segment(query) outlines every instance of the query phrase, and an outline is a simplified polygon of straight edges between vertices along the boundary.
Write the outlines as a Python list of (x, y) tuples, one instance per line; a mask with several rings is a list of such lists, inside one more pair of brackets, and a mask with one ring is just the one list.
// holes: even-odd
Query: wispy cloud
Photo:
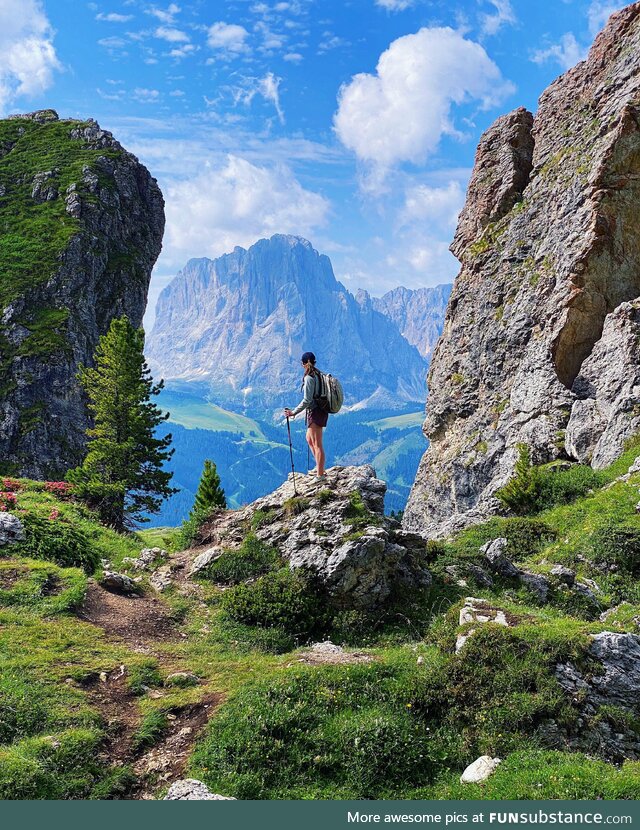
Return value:
[(185, 32), (174, 27), (160, 26), (155, 30), (154, 34), (156, 38), (162, 39), (172, 43), (189, 42), (190, 38)]
[(147, 14), (154, 16), (163, 23), (167, 25), (173, 25), (176, 15), (180, 13), (181, 9), (177, 4), (171, 3), (168, 8), (163, 9), (153, 6), (150, 8), (145, 10)]
[(281, 124), (284, 124), (285, 118), (280, 102), (279, 89), (282, 79), (276, 76), (272, 72), (268, 72), (264, 77), (247, 77), (242, 79), (242, 84), (231, 90), (235, 103), (251, 104), (256, 95), (260, 96), (265, 100), (273, 104)]
[(494, 7), (494, 12), (482, 14), (480, 19), (481, 25), (481, 34), (489, 36), (495, 35), (504, 25), (512, 25), (516, 23), (517, 19), (513, 10), (510, 0), (488, 0), (490, 4)]
[(532, 54), (531, 59), (534, 63), (540, 64), (550, 62), (554, 62), (560, 66), (564, 71), (572, 67), (586, 56), (588, 47), (580, 45), (573, 33), (566, 33), (561, 37), (560, 41), (544, 49), (537, 50)]
[(139, 88), (135, 88), (132, 95), (133, 99), (141, 103), (156, 103), (160, 98), (160, 93), (158, 89)]
[(117, 13), (98, 13), (96, 16), (96, 20), (106, 22), (122, 23), (127, 22), (133, 19), (133, 15), (125, 15)]
[(407, 9), (413, 5), (414, 0), (375, 0), (375, 5), (386, 9), (390, 11), (401, 11)]

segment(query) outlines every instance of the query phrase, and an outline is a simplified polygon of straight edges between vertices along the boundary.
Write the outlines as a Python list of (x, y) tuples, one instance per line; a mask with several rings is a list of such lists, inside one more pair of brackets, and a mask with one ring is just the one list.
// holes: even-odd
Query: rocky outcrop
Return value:
[(424, 431), (431, 444), (422, 460), (404, 516), (405, 528), (442, 536), (488, 516), (499, 507), (493, 493), (512, 476), (520, 442), (529, 446), (534, 464), (565, 457), (605, 465), (639, 426), (637, 327), (640, 290), (640, 236), (637, 218), (640, 182), (640, 2), (614, 13), (585, 60), (559, 78), (543, 93), (535, 119), (522, 108), (498, 120), (480, 141), (468, 195), (452, 247), (462, 264), (448, 307), (443, 334), (433, 357), (428, 383), (430, 392)]
[(314, 575), (320, 588), (326, 591), (333, 606), (340, 609), (366, 609), (379, 607), (396, 591), (405, 592), (428, 587), (432, 578), (425, 565), (426, 559), (425, 541), (420, 536), (400, 529), (397, 522), (383, 515), (386, 484), (377, 478), (372, 467), (366, 465), (359, 467), (333, 467), (327, 470), (327, 482), (319, 482), (312, 476), (295, 475), (295, 485), (292, 476), (276, 491), (239, 510), (219, 512), (201, 531), (203, 542), (214, 546), (198, 556), (190, 570), (202, 570), (202, 562), (210, 563), (221, 554), (221, 548), (235, 548), (246, 535), (248, 527), (254, 527), (256, 536), (266, 544), (277, 549), (292, 569), (301, 568)]
[(134, 325), (141, 325), (152, 267), (160, 251), (164, 224), (164, 203), (156, 182), (140, 162), (94, 121), (60, 120), (52, 109), (0, 121), (0, 215), (4, 236), (0, 259), (0, 471), (38, 478), (58, 478), (82, 459), (88, 415), (76, 376), (80, 365), (91, 365), (99, 336), (106, 332), (113, 318), (126, 314)]
[(370, 296), (367, 291), (360, 289), (356, 294), (356, 299), (364, 309), (368, 306), (390, 318), (396, 325), (403, 336), (409, 343), (415, 346), (424, 358), (429, 359), (442, 332), (446, 308), (452, 287), (449, 283), (428, 288), (410, 289), (399, 287), (391, 290), (379, 298)]
[[(544, 731), (547, 743), (560, 748), (597, 754), (608, 760), (619, 762), (625, 759), (640, 760), (640, 739), (636, 725), (640, 716), (640, 637), (634, 634), (605, 632), (592, 636), (588, 652), (598, 668), (588, 675), (569, 663), (557, 665), (555, 675), (560, 685), (580, 708), (582, 717), (581, 730), (578, 735), (567, 734), (558, 724), (552, 722)], [(600, 711), (601, 707), (606, 707), (606, 714)]]
[(153, 371), (167, 380), (188, 381), (205, 389), (211, 400), (224, 402), (225, 407), (264, 414), (264, 407), (294, 406), (300, 399), (300, 355), (307, 350), (315, 352), (319, 368), (339, 376), (344, 386), (346, 406), (364, 402), (371, 406), (398, 408), (410, 401), (422, 401), (427, 364), (416, 348), (403, 338), (394, 322), (371, 306), (363, 307), (335, 278), (329, 258), (318, 253), (308, 241), (296, 236), (276, 235), (253, 244), (248, 250), (238, 247), (231, 253), (215, 259), (192, 259), (164, 290), (157, 303), (156, 320), (146, 348)]

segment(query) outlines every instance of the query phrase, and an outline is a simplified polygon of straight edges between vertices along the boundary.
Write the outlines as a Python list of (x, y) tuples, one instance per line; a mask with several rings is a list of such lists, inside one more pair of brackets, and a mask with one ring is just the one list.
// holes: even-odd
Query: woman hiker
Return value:
[(316, 358), (312, 352), (305, 352), (301, 359), (304, 370), (302, 387), (303, 393), (303, 399), (294, 410), (284, 408), (285, 417), (294, 417), (304, 409), (306, 413), (306, 421), (307, 425), (306, 438), (316, 462), (316, 470), (311, 472), (320, 481), (326, 481), (325, 468), (325, 452), (323, 446), (323, 439), (322, 430), (327, 425), (328, 413), (319, 406), (317, 399), (321, 393), (321, 381), (315, 366)]

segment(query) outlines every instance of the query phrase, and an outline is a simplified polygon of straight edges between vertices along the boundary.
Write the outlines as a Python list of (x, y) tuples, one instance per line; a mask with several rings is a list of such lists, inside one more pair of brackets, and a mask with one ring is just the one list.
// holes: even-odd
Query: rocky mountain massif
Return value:
[(155, 324), (147, 345), (150, 367), (161, 377), (203, 383), (207, 393), (224, 406), (253, 410), (291, 404), (300, 385), (300, 354), (309, 348), (317, 355), (318, 366), (339, 376), (345, 388), (345, 404), (394, 409), (423, 399), (427, 363), (416, 347), (406, 340), (390, 317), (380, 312), (371, 302), (360, 303), (335, 279), (329, 258), (318, 253), (308, 241), (296, 236), (277, 235), (257, 242), (247, 250), (239, 248), (217, 259), (192, 259), (159, 297)]
[(373, 309), (387, 316), (395, 322), (402, 335), (427, 359), (429, 359), (442, 332), (445, 312), (452, 288), (451, 284), (444, 284), (433, 287), (414, 289), (399, 287), (391, 290), (379, 298), (370, 296), (367, 291), (360, 289), (356, 294), (356, 300), (365, 308), (370, 303)]
[(156, 181), (136, 159), (94, 121), (60, 120), (52, 109), (0, 120), (0, 403), (0, 472), (56, 479), (81, 460), (88, 420), (76, 375), (79, 365), (90, 365), (99, 336), (105, 333), (113, 317), (126, 314), (136, 326), (142, 322), (151, 270), (160, 251), (164, 224), (164, 202)]
[(640, 260), (640, 3), (633, 3), (612, 16), (585, 60), (556, 80), (542, 95), (535, 118), (522, 108), (498, 119), (480, 140), (466, 201), (451, 248), (462, 264), (449, 304), (443, 335), (433, 357), (429, 379), (430, 394), (424, 431), (431, 443), (421, 463), (405, 515), (406, 528), (442, 535), (487, 516), (498, 506), (493, 493), (511, 477), (521, 444), (527, 444), (536, 464), (565, 458), (603, 467), (619, 454), (626, 440), (640, 429)]

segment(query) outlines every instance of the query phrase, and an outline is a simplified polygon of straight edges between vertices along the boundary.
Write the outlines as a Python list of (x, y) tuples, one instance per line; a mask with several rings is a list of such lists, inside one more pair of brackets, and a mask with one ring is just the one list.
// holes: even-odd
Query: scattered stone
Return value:
[(518, 572), (518, 580), (529, 590), (533, 593), (540, 602), (546, 602), (550, 587), (548, 579), (542, 575), (523, 571)]
[(576, 575), (574, 571), (562, 565), (555, 565), (551, 570), (551, 574), (557, 578), (559, 582), (566, 584), (570, 587), (574, 585)]
[(139, 570), (147, 570), (158, 560), (167, 556), (167, 551), (158, 547), (142, 549), (138, 557), (134, 558), (127, 557), (123, 561), (135, 568)]
[(0, 545), (13, 544), (25, 540), (25, 530), (19, 518), (8, 512), (0, 512)]
[(222, 555), (223, 551), (223, 547), (215, 546), (201, 553), (194, 559), (189, 572), (189, 576), (193, 576), (203, 570)]
[(164, 800), (236, 800), (235, 798), (222, 796), (222, 795), (212, 793), (204, 783), (195, 779), (185, 779), (174, 782), (171, 786)]
[(197, 675), (191, 672), (183, 671), (179, 671), (171, 674), (167, 676), (164, 682), (165, 686), (169, 687), (173, 686), (180, 687), (194, 686), (199, 684), (200, 681)]
[(508, 558), (505, 554), (508, 543), (507, 539), (502, 537), (488, 542), (479, 549), (483, 553), (490, 568), (497, 574), (503, 577), (510, 578), (518, 577), (520, 571)]
[(110, 571), (105, 571), (103, 577), (100, 581), (101, 586), (107, 590), (115, 593), (128, 594), (138, 593), (138, 587), (131, 578), (124, 574)]
[(149, 580), (151, 585), (156, 591), (161, 592), (165, 591), (172, 583), (171, 574), (171, 570), (169, 566), (164, 566), (152, 573)]
[[(465, 603), (461, 609), (459, 616), (459, 625), (465, 625), (471, 623), (479, 623), (481, 624), (491, 622), (504, 626), (509, 626), (515, 624), (515, 618), (508, 619), (505, 610), (494, 607), (486, 600), (480, 598), (466, 597)], [(477, 628), (473, 628), (457, 635), (456, 641), (455, 652), (458, 653), (467, 641), (475, 632)]]
[(479, 783), (487, 779), (494, 773), (501, 761), (499, 758), (493, 758), (487, 755), (480, 757), (466, 768), (460, 778), (460, 783)]

